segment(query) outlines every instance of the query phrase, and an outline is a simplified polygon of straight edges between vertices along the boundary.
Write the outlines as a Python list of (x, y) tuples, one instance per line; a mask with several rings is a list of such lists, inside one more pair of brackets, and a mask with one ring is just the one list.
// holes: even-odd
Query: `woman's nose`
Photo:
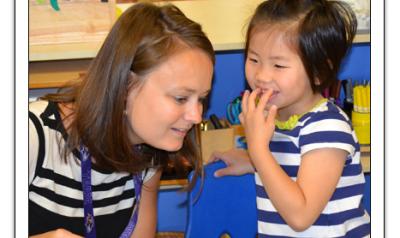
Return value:
[(193, 105), (190, 105), (185, 114), (185, 120), (192, 122), (193, 124), (197, 124), (201, 122), (202, 120), (202, 115), (203, 107), (201, 103), (193, 103)]

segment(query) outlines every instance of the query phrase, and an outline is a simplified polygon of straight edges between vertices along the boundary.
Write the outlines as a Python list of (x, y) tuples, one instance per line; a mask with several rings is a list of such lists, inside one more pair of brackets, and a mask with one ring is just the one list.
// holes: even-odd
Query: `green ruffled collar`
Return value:
[[(309, 111), (308, 111), (304, 113), (299, 115), (297, 114), (292, 115), (288, 120), (284, 121), (280, 121), (276, 119), (275, 122), (276, 127), (277, 127), (282, 130), (291, 130), (296, 127), (297, 124), (300, 118), (309, 112)], [(323, 98), (310, 110), (311, 111), (318, 107), (322, 104), (328, 101), (327, 100), (326, 98)]]

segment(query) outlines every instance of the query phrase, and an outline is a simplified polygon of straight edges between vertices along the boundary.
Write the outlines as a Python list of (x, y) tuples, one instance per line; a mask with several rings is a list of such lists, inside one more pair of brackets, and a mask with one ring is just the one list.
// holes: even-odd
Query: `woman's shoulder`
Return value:
[(29, 111), (35, 114), (39, 114), (45, 111), (47, 107), (48, 107), (50, 102), (46, 100), (39, 100), (35, 101), (29, 102)]
[[(66, 137), (65, 130), (62, 124), (62, 122), (57, 104), (55, 102), (44, 100), (37, 100), (39, 101), (29, 102), (29, 118), (32, 123), (38, 132), (43, 131), (46, 140), (46, 142), (48, 138), (59, 138), (60, 135), (65, 139)], [(55, 137), (49, 135), (55, 135)]]

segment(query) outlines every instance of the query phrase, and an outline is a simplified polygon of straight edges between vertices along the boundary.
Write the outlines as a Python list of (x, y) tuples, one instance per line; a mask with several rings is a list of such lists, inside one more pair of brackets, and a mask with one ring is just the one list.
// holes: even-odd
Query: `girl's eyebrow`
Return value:
[[(274, 60), (287, 60), (287, 58), (283, 56), (279, 55), (275, 55), (277, 56), (270, 56), (269, 59)], [(257, 56), (260, 56), (257, 52), (250, 48), (249, 47), (248, 54), (253, 54)]]
[(273, 56), (269, 57), (269, 59), (276, 60), (288, 60), (287, 57), (282, 56), (278, 55), (277, 56)]
[(248, 52), (249, 54), (253, 54), (257, 56), (259, 56), (259, 54), (255, 51), (253, 49), (249, 48)]

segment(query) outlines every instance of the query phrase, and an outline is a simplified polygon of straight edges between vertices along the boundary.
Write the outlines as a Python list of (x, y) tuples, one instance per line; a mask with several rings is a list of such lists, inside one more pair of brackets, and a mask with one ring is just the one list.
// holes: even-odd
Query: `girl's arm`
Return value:
[(342, 172), (347, 154), (344, 150), (336, 149), (319, 149), (308, 152), (304, 155), (298, 172), (297, 181), (293, 181), (285, 172), (275, 160), (268, 149), (264, 147), (264, 150), (253, 150), (252, 156), (252, 160), (256, 167), (264, 187), (267, 192), (272, 203), (282, 217), (291, 228), (297, 231), (301, 231), (306, 229), (315, 222), (327, 204), (335, 189)]
[(243, 97), (242, 106), (243, 110), (240, 119), (245, 129), (249, 153), (252, 162), (256, 169), (272, 203), (282, 217), (291, 228), (297, 231), (301, 231), (307, 229), (317, 219), (328, 202), (334, 191), (343, 169), (347, 154), (344, 150), (336, 149), (318, 149), (307, 152), (302, 158), (296, 182), (292, 180), (280, 166), (276, 161), (269, 149), (268, 145), (274, 132), (274, 120), (278, 109), (273, 105), (269, 110), (269, 114), (265, 119), (264, 111), (272, 91), (270, 90), (262, 95), (257, 105), (256, 98), (260, 92), (255, 89), (250, 95), (247, 91)]
[(158, 192), (161, 174), (161, 171), (159, 170), (145, 183), (142, 188), (139, 208), (139, 212), (137, 224), (133, 233), (131, 237), (134, 238), (151, 237), (155, 237), (156, 232), (157, 210), (157, 202)]

